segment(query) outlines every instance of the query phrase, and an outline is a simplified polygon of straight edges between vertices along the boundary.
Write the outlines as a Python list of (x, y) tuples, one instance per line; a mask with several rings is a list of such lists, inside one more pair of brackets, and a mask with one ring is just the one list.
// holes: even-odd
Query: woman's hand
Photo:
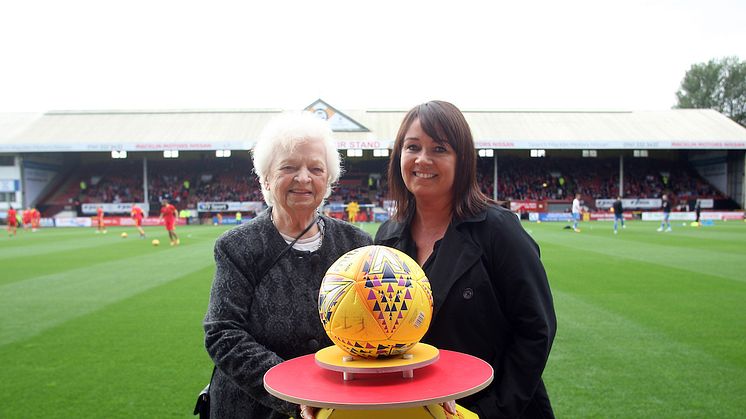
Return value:
[(444, 409), (447, 412), (452, 415), (456, 415), (457, 413), (456, 405), (455, 400), (452, 400), (441, 403), (441, 405)]
[(315, 419), (317, 410), (319, 410), (317, 408), (301, 404), (300, 407), (300, 419)]

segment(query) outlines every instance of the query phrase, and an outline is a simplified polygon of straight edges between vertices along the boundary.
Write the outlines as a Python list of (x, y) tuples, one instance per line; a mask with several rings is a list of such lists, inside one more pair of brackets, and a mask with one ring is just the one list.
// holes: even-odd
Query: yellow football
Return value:
[(155, 240), (151, 240), (153, 241), (151, 242), (153, 246), (159, 246), (160, 242), (158, 239), (153, 239)]
[(433, 302), (430, 284), (421, 267), (407, 255), (395, 249), (383, 246), (366, 246), (351, 251), (340, 257), (327, 271), (320, 288), (318, 305), (321, 322), (327, 334), (335, 344), (352, 355), (368, 358), (376, 358), (402, 354), (418, 343), (428, 329), (432, 316)]

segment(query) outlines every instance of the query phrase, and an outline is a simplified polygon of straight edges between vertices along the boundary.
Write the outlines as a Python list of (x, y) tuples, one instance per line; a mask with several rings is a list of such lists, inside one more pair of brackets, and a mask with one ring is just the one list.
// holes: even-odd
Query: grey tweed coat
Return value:
[(217, 367), (210, 390), (212, 418), (286, 418), (294, 414), (297, 406), (271, 396), (263, 387), (263, 377), (266, 371), (285, 360), (312, 353), (332, 344), (322, 328), (317, 311), (317, 302), (320, 283), (326, 271), (338, 257), (350, 250), (372, 244), (371, 236), (346, 222), (323, 216), (324, 232), (321, 248), (313, 252), (304, 252), (291, 249), (273, 266), (263, 278), (258, 277), (287, 245), (269, 218), (270, 208), (249, 222), (226, 232), (217, 240), (214, 251), (216, 271), (204, 324), (206, 349)]

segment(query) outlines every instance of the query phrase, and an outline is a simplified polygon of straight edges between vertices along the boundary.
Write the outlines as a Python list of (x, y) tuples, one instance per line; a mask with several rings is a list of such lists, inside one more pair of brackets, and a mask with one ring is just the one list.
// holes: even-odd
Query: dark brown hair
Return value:
[(476, 170), (476, 162), (477, 156), (470, 128), (462, 112), (453, 104), (442, 101), (431, 101), (414, 107), (405, 115), (397, 134), (388, 168), (389, 196), (396, 202), (397, 210), (395, 218), (399, 221), (410, 219), (415, 211), (415, 196), (407, 189), (402, 176), (400, 163), (405, 135), (412, 123), (418, 118), (423, 131), (437, 142), (449, 144), (456, 154), (456, 163), (452, 202), (453, 219), (460, 220), (472, 216), (484, 210), (491, 201), (487, 196), (482, 193), (477, 183)]

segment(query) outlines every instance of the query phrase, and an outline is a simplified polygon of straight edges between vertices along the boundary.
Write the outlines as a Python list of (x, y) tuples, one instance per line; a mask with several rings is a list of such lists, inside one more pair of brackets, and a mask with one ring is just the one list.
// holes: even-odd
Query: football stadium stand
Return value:
[[(154, 214), (162, 198), (168, 198), (180, 209), (186, 208), (209, 214), (224, 208), (228, 213), (239, 207), (233, 204), (262, 201), (259, 186), (252, 170), (249, 150), (267, 121), (284, 110), (209, 110), (201, 111), (122, 111), (50, 112), (43, 114), (0, 114), (0, 219), (9, 205), (16, 207), (37, 206), (47, 218), (64, 211), (86, 216), (85, 204), (147, 203)], [(646, 112), (466, 111), (479, 153), (479, 183), (484, 192), (500, 201), (539, 201), (568, 203), (575, 193), (581, 194), (587, 207), (594, 209), (596, 201), (615, 198), (620, 192), (625, 198), (658, 199), (666, 192), (684, 209), (693, 200), (708, 199), (714, 209), (744, 208), (746, 129), (713, 110), (677, 110)], [(386, 207), (386, 165), (404, 110), (339, 111), (319, 99), (305, 108), (329, 120), (343, 158), (345, 172), (329, 200), (337, 208), (353, 200), (369, 207)]]

